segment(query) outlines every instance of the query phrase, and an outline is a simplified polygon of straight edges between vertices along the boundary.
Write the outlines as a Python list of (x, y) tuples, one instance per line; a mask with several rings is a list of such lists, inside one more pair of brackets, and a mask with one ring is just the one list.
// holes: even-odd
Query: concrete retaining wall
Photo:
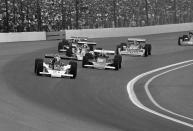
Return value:
[(68, 38), (72, 36), (86, 37), (91, 38), (97, 38), (112, 37), (131, 36), (147, 35), (154, 34), (166, 33), (175, 32), (179, 32), (193, 30), (193, 23), (184, 23), (182, 24), (178, 24), (162, 25), (152, 26), (138, 27), (118, 28), (113, 28), (93, 29), (88, 29), (74, 30), (70, 30), (55, 32), (48, 32), (50, 33), (42, 32), (31, 32), (11, 33), (0, 33), (0, 42), (10, 42), (27, 41), (31, 41), (50, 40), (56, 40), (64, 38)]
[(66, 32), (64, 31), (60, 31), (56, 32), (46, 32), (46, 40), (60, 40), (64, 38), (66, 38)]
[(66, 30), (66, 38), (68, 38), (72, 36), (82, 36), (91, 38), (95, 38), (112, 37), (130, 36), (148, 35), (153, 34), (168, 33), (173, 32), (177, 32), (193, 30), (193, 23), (185, 23), (181, 24), (177, 24), (161, 25), (152, 26), (138, 27), (120, 28), (112, 28), (94, 29), (89, 29), (71, 30)]
[(35, 41), (46, 40), (46, 33), (44, 32), (20, 32), (18, 33), (0, 33), (0, 42), (12, 42), (27, 41)]

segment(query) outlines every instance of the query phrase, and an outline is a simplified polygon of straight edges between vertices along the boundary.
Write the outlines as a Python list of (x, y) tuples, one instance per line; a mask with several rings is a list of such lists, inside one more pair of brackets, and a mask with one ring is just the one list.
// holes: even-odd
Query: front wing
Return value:
[(73, 74), (68, 74), (54, 73), (44, 72), (40, 72), (41, 75), (45, 75), (51, 77), (60, 78), (69, 77), (73, 77)]
[(181, 45), (185, 45), (183, 46), (188, 45), (193, 46), (193, 41), (183, 41), (182, 40)]
[(83, 66), (93, 68), (100, 69), (113, 69), (114, 71), (115, 67), (114, 66), (110, 66), (110, 63), (101, 64), (96, 62), (93, 62), (92, 66), (91, 64), (87, 64)]
[(120, 50), (120, 54), (123, 55), (127, 55), (140, 56), (144, 56), (145, 52), (145, 50), (143, 49), (129, 49), (121, 51)]

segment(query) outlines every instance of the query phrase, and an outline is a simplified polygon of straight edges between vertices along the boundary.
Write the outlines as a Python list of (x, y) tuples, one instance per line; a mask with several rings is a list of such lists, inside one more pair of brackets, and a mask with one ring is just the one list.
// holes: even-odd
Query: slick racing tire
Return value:
[(82, 66), (84, 68), (86, 68), (85, 65), (89, 64), (89, 60), (92, 59), (93, 59), (93, 55), (90, 53), (86, 53), (84, 57), (83, 55)]
[(151, 55), (151, 51), (152, 47), (151, 44), (146, 44), (147, 48), (147, 54), (150, 55)]
[(121, 45), (117, 45), (116, 47), (115, 54), (120, 54), (121, 49)]
[(37, 63), (35, 69), (36, 67), (36, 72), (35, 70), (36, 74), (36, 75), (40, 76), (41, 75), (40, 72), (43, 72), (43, 59), (39, 59), (38, 61), (37, 59)]
[(180, 37), (178, 39), (178, 45), (180, 46), (183, 39), (184, 38)]
[(36, 73), (37, 69), (37, 66), (39, 62), (43, 61), (44, 60), (40, 58), (36, 58), (35, 61), (34, 73)]
[(77, 75), (77, 62), (73, 61), (71, 61), (70, 60), (69, 65), (71, 65), (70, 72), (68, 72), (74, 76), (70, 78), (72, 79), (75, 79)]
[(147, 57), (148, 55), (148, 50), (149, 48), (147, 44), (145, 44), (144, 48), (145, 50), (144, 57)]
[(63, 42), (59, 42), (58, 47), (58, 51), (59, 53), (62, 48), (63, 50), (64, 44)]
[(119, 70), (121, 67), (121, 63), (122, 59), (121, 55), (115, 55), (114, 59), (113, 64), (115, 68), (115, 70)]

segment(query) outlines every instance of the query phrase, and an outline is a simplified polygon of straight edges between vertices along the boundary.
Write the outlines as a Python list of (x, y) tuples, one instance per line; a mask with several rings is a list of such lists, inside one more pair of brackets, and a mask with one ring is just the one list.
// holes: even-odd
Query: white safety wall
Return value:
[(44, 32), (18, 32), (16, 33), (0, 33), (0, 42), (12, 42), (27, 41), (35, 41), (46, 40), (46, 33)]
[(161, 25), (151, 26), (137, 27), (119, 28), (112, 28), (94, 29), (89, 29), (71, 30), (66, 30), (66, 38), (68, 38), (72, 36), (86, 36), (90, 38), (95, 38), (112, 37), (130, 36), (146, 35), (155, 34), (165, 33), (176, 32), (177, 32), (193, 30), (193, 23), (185, 23), (181, 24), (177, 24)]
[[(89, 29), (71, 30), (66, 30), (66, 38), (68, 38), (72, 36), (76, 36), (94, 38), (114, 37), (129, 36), (137, 36), (144, 35), (157, 34), (164, 33), (177, 32), (188, 31), (193, 30), (193, 23), (185, 23), (181, 24), (177, 24), (161, 25), (152, 26), (138, 27), (119, 28), (112, 28), (94, 29)], [(10, 42), (29, 41), (34, 41), (47, 40), (46, 36), (46, 32), (21, 32), (19, 33), (0, 33), (0, 42)]]

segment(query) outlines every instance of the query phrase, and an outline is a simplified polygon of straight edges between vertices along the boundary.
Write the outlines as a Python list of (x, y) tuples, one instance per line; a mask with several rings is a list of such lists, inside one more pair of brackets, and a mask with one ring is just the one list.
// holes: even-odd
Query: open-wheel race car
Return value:
[(62, 57), (61, 57), (58, 55), (45, 55), (45, 58), (49, 58), (49, 60), (47, 60), (47, 61), (41, 58), (36, 58), (35, 60), (35, 64), (34, 73), (39, 76), (44, 76), (55, 77), (59, 78), (70, 77), (71, 79), (75, 79), (77, 75), (77, 62), (73, 61), (70, 61), (69, 64), (65, 65), (62, 61)]
[(62, 39), (58, 44), (58, 52), (66, 52), (67, 50), (67, 48), (68, 50), (70, 46), (74, 46), (77, 45), (78, 42), (82, 41), (86, 42), (84, 41), (88, 41), (88, 38), (86, 37), (71, 37), (68, 39)]
[(193, 44), (193, 32), (189, 32), (188, 35), (184, 35), (178, 38), (178, 45), (180, 46), (185, 45), (183, 46), (188, 45), (192, 46)]
[(84, 41), (80, 41), (78, 42), (76, 43), (78, 44), (70, 45), (69, 48), (65, 51), (67, 52), (64, 52), (63, 58), (68, 59), (77, 60), (81, 61), (83, 60), (83, 56), (85, 56), (85, 54), (89, 52), (94, 50), (94, 48), (96, 45), (96, 43), (94, 42)]
[(117, 49), (118, 54), (125, 55), (139, 56), (143, 56), (145, 57), (151, 55), (151, 51), (152, 47), (151, 44), (146, 44), (146, 39), (132, 38), (128, 38), (128, 42), (126, 43), (120, 43), (122, 44), (118, 45), (116, 51)]
[(84, 57), (83, 56), (82, 67), (85, 68), (91, 68), (102, 69), (106, 69), (119, 70), (121, 68), (122, 60), (122, 56), (118, 54), (112, 56), (114, 56), (114, 58), (110, 58), (110, 53), (111, 55), (116, 53), (114, 52), (116, 51), (104, 50), (100, 48), (97, 49), (95, 49), (93, 53), (86, 53)]

